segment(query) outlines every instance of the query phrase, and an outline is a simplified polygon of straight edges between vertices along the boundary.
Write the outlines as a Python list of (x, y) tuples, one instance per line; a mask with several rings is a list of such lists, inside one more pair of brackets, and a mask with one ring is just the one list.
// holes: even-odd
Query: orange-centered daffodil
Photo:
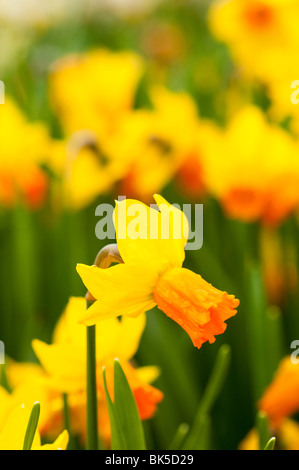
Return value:
[[(118, 358), (125, 373), (135, 398), (141, 420), (150, 419), (156, 411), (157, 405), (163, 398), (163, 393), (150, 384), (159, 376), (159, 370), (155, 366), (133, 367), (131, 361), (139, 346), (140, 339), (146, 324), (146, 315), (142, 314), (138, 319), (123, 318), (121, 322), (115, 318), (111, 318), (103, 322), (96, 334), (97, 353), (96, 357), (97, 377), (98, 427), (101, 438), (108, 446), (111, 435), (108, 411), (105, 396), (102, 370), (105, 366), (107, 381), (107, 385), (110, 395), (114, 395), (114, 359)], [(33, 340), (33, 348), (47, 376), (43, 380), (44, 385), (55, 391), (68, 394), (68, 403), (70, 414), (71, 431), (78, 436), (83, 444), (86, 438), (86, 328), (78, 322), (86, 308), (86, 300), (82, 297), (72, 297), (57, 324), (54, 333), (52, 344), (47, 344), (37, 339)], [(61, 421), (62, 409), (62, 401), (53, 396), (48, 415), (48, 432), (56, 424)], [(43, 430), (47, 430), (45, 425)]]
[(91, 325), (101, 320), (122, 315), (137, 316), (157, 305), (164, 313), (175, 321), (188, 333), (194, 345), (199, 348), (206, 340), (213, 344), (216, 335), (223, 333), (226, 328), (225, 320), (235, 315), (239, 302), (235, 297), (217, 289), (203, 279), (200, 275), (182, 267), (185, 256), (184, 248), (188, 238), (188, 222), (183, 212), (171, 205), (160, 196), (156, 195), (155, 199), (161, 211), (135, 200), (124, 200), (117, 203), (114, 213), (114, 219), (118, 248), (124, 263), (105, 269), (81, 264), (77, 265), (77, 270), (90, 293), (96, 300), (80, 319), (84, 324)]

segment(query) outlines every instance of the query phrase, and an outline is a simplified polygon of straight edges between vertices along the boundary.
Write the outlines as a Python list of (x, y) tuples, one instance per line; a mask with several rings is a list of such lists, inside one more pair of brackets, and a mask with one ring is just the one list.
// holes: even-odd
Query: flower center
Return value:
[(263, 29), (269, 27), (273, 23), (274, 15), (273, 9), (268, 6), (264, 4), (259, 4), (255, 5), (249, 5), (246, 11), (245, 15), (247, 22), (253, 27), (257, 29)]

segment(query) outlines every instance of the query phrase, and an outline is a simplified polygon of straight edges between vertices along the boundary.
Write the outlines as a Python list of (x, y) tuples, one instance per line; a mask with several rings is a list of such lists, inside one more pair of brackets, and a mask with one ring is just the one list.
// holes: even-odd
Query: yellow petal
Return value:
[(12, 401), (11, 396), (1, 385), (0, 388), (0, 404), (1, 402), (0, 411), (0, 430), (1, 430), (10, 411), (12, 406)]
[(143, 311), (137, 318), (131, 318), (124, 315), (121, 320), (117, 321), (118, 325), (118, 333), (117, 338), (114, 339), (114, 354), (118, 357), (125, 359), (131, 359), (135, 354), (139, 346), (141, 336), (144, 330), (146, 323), (146, 315)]
[(76, 347), (70, 347), (69, 343), (63, 344), (55, 344), (49, 345), (39, 340), (35, 339), (32, 344), (34, 351), (46, 372), (50, 375), (51, 379), (49, 379), (51, 386), (65, 393), (83, 389), (86, 379), (85, 362), (85, 351), (78, 350)]
[(158, 378), (160, 374), (160, 370), (159, 367), (155, 366), (143, 366), (145, 367), (140, 367), (136, 369), (136, 371), (140, 380), (143, 381), (147, 383), (152, 383)]
[(135, 316), (151, 308), (155, 305), (152, 294), (156, 283), (157, 277), (154, 273), (139, 266), (128, 266), (124, 264), (113, 266), (107, 269), (102, 269), (94, 266), (90, 266), (79, 264), (77, 270), (85, 285), (90, 292), (97, 300), (84, 314), (81, 319), (83, 323), (88, 325), (96, 323), (94, 321), (104, 320), (123, 315), (128, 315)]
[[(24, 441), (31, 410), (23, 405), (17, 407), (10, 413), (2, 430), (0, 434), (0, 450), (22, 450), (23, 448)], [(32, 447), (40, 447), (40, 439), (39, 434), (40, 433), (36, 432), (33, 442)]]
[(38, 450), (66, 450), (69, 440), (69, 435), (67, 431), (65, 429), (58, 437), (53, 444), (46, 444), (41, 446)]
[(86, 332), (83, 326), (78, 324), (79, 319), (82, 315), (82, 314), (86, 309), (86, 299), (83, 297), (71, 297), (68, 302), (66, 307), (55, 328), (53, 339), (54, 343), (64, 344), (70, 342), (77, 345), (81, 349), (85, 348), (86, 336)]
[(170, 260), (175, 261), (176, 266), (180, 267), (182, 265), (185, 258), (185, 250), (184, 252), (185, 245), (188, 239), (189, 231), (189, 225), (188, 220), (183, 211), (182, 211), (173, 205), (169, 204), (162, 196), (158, 195), (154, 195), (154, 198), (158, 206), (161, 213), (161, 217), (166, 219), (166, 224), (169, 220), (169, 242), (166, 247), (169, 251), (168, 256)]
[(93, 325), (100, 321), (110, 319), (119, 316), (127, 315), (132, 317), (136, 317), (149, 310), (156, 305), (151, 295), (146, 298), (141, 298), (133, 297), (135, 292), (132, 286), (127, 296), (125, 294), (120, 296), (117, 291), (98, 300), (90, 307), (89, 307), (84, 315), (81, 319), (82, 323), (88, 326)]
[(184, 259), (184, 250), (185, 240), (179, 227), (179, 223), (184, 220), (182, 213), (178, 209), (174, 209), (160, 196), (156, 196), (156, 200), (162, 209), (162, 213), (136, 200), (129, 199), (117, 202), (114, 214), (114, 221), (117, 238), (117, 242), (120, 253), (125, 263), (136, 265), (141, 265), (146, 269), (151, 269), (159, 274), (169, 267), (180, 267)]

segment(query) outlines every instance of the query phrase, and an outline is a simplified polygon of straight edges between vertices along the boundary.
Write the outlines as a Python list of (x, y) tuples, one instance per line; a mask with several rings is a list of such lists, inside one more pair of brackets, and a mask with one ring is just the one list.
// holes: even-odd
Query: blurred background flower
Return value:
[[(171, 0), (104, 0), (64, 0), (47, 2), (0, 0), (1, 43), (0, 78), (5, 83), (5, 104), (0, 106), (0, 340), (4, 342), (8, 361), (0, 370), (0, 425), (14, 407), (26, 402), (30, 408), (38, 396), (41, 403), (40, 432), (43, 441), (53, 442), (63, 428), (64, 389), (54, 386), (59, 369), (49, 371), (50, 354), (57, 346), (54, 333), (70, 298), (84, 299), (85, 288), (75, 269), (78, 262), (89, 266), (108, 240), (96, 238), (97, 206), (102, 203), (113, 205), (118, 196), (135, 198), (146, 204), (154, 203), (153, 194), (159, 193), (173, 204), (204, 204), (203, 248), (187, 251), (184, 266), (224, 292), (229, 292), (241, 301), (237, 314), (213, 345), (206, 341), (198, 352), (182, 328), (153, 307), (133, 343), (135, 347), (124, 359), (135, 395), (141, 404), (145, 385), (153, 401), (144, 401), (144, 428), (149, 449), (167, 449), (179, 429), (191, 426), (217, 355), (226, 342), (231, 347), (231, 365), (214, 408), (208, 410), (203, 438), (197, 445), (201, 448), (230, 449), (256, 447), (260, 444), (255, 414), (261, 409), (269, 414), (268, 422), (280, 448), (298, 448), (298, 422), (296, 397), (297, 366), (289, 364), (290, 345), (299, 332), (298, 302), (299, 232), (299, 177), (298, 106), (291, 101), (292, 83), (298, 79), (295, 57), (299, 42), (297, 0)], [(74, 429), (84, 428), (86, 400), (81, 388), (67, 398)], [(100, 383), (100, 430), (109, 446), (110, 431), (103, 389)], [(154, 388), (144, 376), (136, 378), (137, 371), (152, 371), (152, 364), (159, 369)], [(76, 377), (82, 385), (83, 366), (76, 368)], [(274, 410), (281, 410), (280, 423), (276, 423)], [(71, 372), (72, 358), (68, 358), (65, 372)], [(125, 327), (122, 320), (114, 329)], [(112, 386), (107, 368), (107, 383)], [(147, 271), (142, 267), (139, 278)]]

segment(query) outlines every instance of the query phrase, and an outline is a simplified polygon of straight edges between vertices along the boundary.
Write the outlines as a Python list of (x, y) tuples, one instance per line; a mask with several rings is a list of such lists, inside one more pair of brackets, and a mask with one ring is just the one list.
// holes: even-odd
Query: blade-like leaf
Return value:
[(272, 437), (267, 443), (264, 449), (265, 450), (274, 450), (276, 442), (276, 438), (274, 437)]
[(206, 446), (209, 439), (210, 429), (211, 428), (209, 415), (214, 404), (220, 392), (227, 373), (230, 361), (231, 352), (230, 345), (225, 344), (220, 347), (218, 352), (214, 367), (205, 390), (204, 392), (197, 411), (192, 428), (183, 445), (183, 449), (188, 450), (199, 450), (202, 445)]
[(39, 402), (35, 402), (32, 409), (28, 423), (23, 446), (23, 450), (30, 450), (32, 445), (37, 428), (40, 414), (40, 404)]
[(188, 433), (190, 428), (188, 424), (184, 423), (182, 423), (178, 428), (175, 434), (171, 443), (168, 448), (170, 450), (179, 450), (182, 445), (184, 440)]
[(113, 450), (144, 450), (146, 449), (143, 429), (138, 410), (135, 399), (126, 377), (118, 360), (115, 360), (114, 365), (114, 403), (109, 394), (106, 381), (105, 369), (103, 370), (104, 386), (111, 428), (111, 433), (112, 437), (111, 446)]
[(118, 423), (119, 423), (122, 433), (125, 438), (126, 446), (126, 450), (144, 450), (146, 449), (143, 429), (136, 402), (130, 386), (118, 360), (115, 360), (114, 365), (114, 405)]
[(103, 377), (105, 396), (107, 404), (108, 412), (110, 421), (111, 433), (111, 446), (113, 450), (121, 450), (125, 449), (125, 442), (123, 434), (116, 415), (114, 403), (112, 401), (109, 394), (106, 381), (106, 377), (105, 368), (103, 368)]

